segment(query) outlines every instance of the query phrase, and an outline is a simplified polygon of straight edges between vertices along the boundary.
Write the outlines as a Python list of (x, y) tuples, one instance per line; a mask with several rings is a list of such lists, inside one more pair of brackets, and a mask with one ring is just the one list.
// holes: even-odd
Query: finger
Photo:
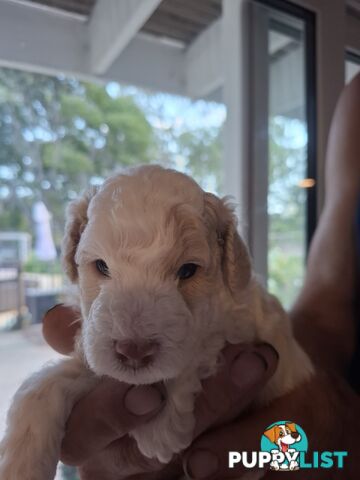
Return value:
[(237, 417), (254, 399), (275, 372), (278, 364), (278, 355), (274, 348), (266, 343), (253, 346), (249, 345), (228, 345), (223, 352), (223, 363), (216, 375), (207, 379), (203, 383), (203, 391), (196, 400), (195, 411), (196, 423), (195, 436), (220, 422), (223, 423)]
[(74, 309), (62, 304), (60, 304), (55, 306), (46, 313), (43, 319), (43, 335), (46, 341), (53, 349), (62, 354), (67, 355), (71, 353), (74, 349), (74, 343), (75, 337), (81, 325), (80, 322), (80, 313)]
[(190, 450), (186, 455), (184, 461), (184, 469), (189, 479), (203, 479), (210, 480), (238, 478), (244, 473), (244, 468), (238, 463), (234, 469), (229, 469), (228, 458), (230, 451), (259, 451), (260, 439), (264, 428), (257, 429), (252, 423), (251, 429), (246, 429), (243, 423), (238, 422), (217, 429), (213, 432), (204, 435), (194, 442)]
[(101, 451), (113, 442), (122, 437), (137, 426), (144, 423), (154, 417), (161, 409), (164, 404), (165, 396), (161, 386), (133, 386), (110, 379), (105, 379), (96, 388), (78, 402), (74, 407), (67, 423), (65, 437), (62, 444), (61, 460), (70, 465), (80, 465), (88, 458)]
[(127, 435), (121, 439), (114, 442), (96, 456), (92, 457), (79, 468), (80, 476), (81, 480), (96, 480), (100, 479), (133, 480), (166, 480), (182, 478), (182, 459), (175, 456), (169, 464), (165, 465), (154, 459), (150, 459), (142, 455), (139, 450), (135, 440)]
[[(213, 430), (200, 436), (192, 445), (184, 457), (184, 469), (189, 479), (220, 480), (238, 478), (246, 471), (239, 463), (233, 469), (229, 469), (228, 458), (230, 451), (245, 452), (259, 451), (262, 434), (268, 426), (277, 421), (285, 419), (300, 425), (312, 440), (311, 449), (316, 450), (322, 450), (327, 449), (337, 451), (339, 442), (338, 435), (342, 428), (342, 423), (345, 416), (341, 413), (339, 419), (335, 421), (340, 409), (339, 401), (337, 400), (336, 385), (334, 381), (318, 375), (294, 391), (278, 399), (269, 406), (255, 412), (250, 413), (241, 419)], [(346, 409), (352, 403), (346, 398)], [(345, 404), (343, 397), (340, 402)], [(344, 395), (343, 390), (340, 395)]]
[[(90, 480), (106, 478), (119, 480), (133, 478), (140, 479), (153, 480), (155, 473), (164, 468), (164, 465), (156, 460), (146, 458), (140, 453), (135, 440), (128, 435), (113, 442), (103, 450), (92, 456), (80, 466), (79, 471), (81, 480)], [(180, 464), (179, 476), (182, 470)]]

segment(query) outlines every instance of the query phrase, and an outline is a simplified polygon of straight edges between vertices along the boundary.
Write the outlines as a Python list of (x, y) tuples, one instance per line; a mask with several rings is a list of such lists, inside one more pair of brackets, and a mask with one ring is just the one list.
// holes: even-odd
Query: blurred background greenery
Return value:
[[(59, 252), (64, 226), (65, 205), (90, 184), (100, 184), (107, 175), (126, 166), (153, 162), (177, 168), (190, 174), (205, 188), (220, 194), (225, 194), (223, 186), (222, 131), (226, 113), (223, 105), (201, 101), (193, 102), (189, 99), (112, 84), (92, 84), (61, 76), (51, 77), (8, 69), (0, 69), (0, 231), (19, 231), (33, 233), (32, 208), (36, 201), (43, 201), (52, 216), (52, 231), (56, 247)], [(302, 178), (304, 147), (289, 140), (290, 119), (275, 117), (270, 122), (269, 202), (269, 288), (281, 298), (286, 306), (290, 305), (298, 290), (303, 274), (304, 191), (297, 186), (296, 178)], [(41, 273), (46, 271), (47, 266), (32, 256), (25, 266), (26, 271)], [(302, 126), (291, 125), (298, 135)], [(57, 273), (60, 268), (58, 261), (53, 267)]]

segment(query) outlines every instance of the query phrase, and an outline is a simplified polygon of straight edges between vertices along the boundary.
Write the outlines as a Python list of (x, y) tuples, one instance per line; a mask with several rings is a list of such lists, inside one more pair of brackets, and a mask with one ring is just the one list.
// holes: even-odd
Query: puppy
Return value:
[(308, 358), (293, 338), (289, 321), (280, 304), (261, 287), (252, 274), (249, 254), (237, 231), (235, 217), (227, 201), (205, 192), (189, 176), (157, 166), (142, 166), (108, 179), (101, 188), (91, 190), (69, 206), (63, 250), (63, 261), (66, 274), (77, 290), (82, 319), (82, 326), (73, 357), (48, 366), (27, 380), (17, 392), (8, 414), (7, 431), (0, 448), (0, 480), (49, 480), (54, 478), (66, 421), (75, 402), (95, 385), (103, 375), (131, 384), (164, 383), (167, 399), (165, 408), (153, 421), (131, 432), (143, 454), (165, 463), (191, 443), (194, 424), (194, 397), (201, 389), (201, 380), (216, 371), (220, 352), (226, 342), (267, 341), (280, 353), (279, 368), (256, 401), (263, 404), (293, 388), (311, 375), (312, 367)]
[[(271, 442), (276, 444), (279, 451), (283, 453), (290, 452), (294, 452), (295, 450), (289, 447), (292, 445), (300, 441), (302, 437), (299, 432), (298, 432), (294, 423), (285, 423), (282, 425), (276, 425), (263, 433)], [(299, 469), (299, 465), (297, 461), (293, 460), (290, 462), (290, 466), (285, 463), (279, 465), (279, 461), (275, 460), (270, 464), (271, 470), (295, 470)], [(277, 450), (273, 450), (274, 453)]]

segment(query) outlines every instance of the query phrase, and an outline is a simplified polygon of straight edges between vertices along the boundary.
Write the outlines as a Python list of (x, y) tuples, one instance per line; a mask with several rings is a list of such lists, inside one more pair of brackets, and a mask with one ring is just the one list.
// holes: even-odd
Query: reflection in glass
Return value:
[(294, 300), (302, 284), (305, 267), (306, 241), (306, 191), (303, 182), (307, 175), (307, 130), (305, 106), (305, 77), (304, 62), (305, 58), (303, 32), (304, 28), (303, 22), (286, 15), (279, 17), (275, 14), (271, 14), (268, 42), (270, 71), (269, 76), (269, 146), (268, 235), (268, 284), (270, 291), (278, 296), (285, 307), (289, 307)]

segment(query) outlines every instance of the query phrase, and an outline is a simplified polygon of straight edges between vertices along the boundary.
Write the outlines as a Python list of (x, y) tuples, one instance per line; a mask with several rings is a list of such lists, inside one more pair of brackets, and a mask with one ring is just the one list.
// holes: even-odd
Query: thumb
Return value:
[(77, 333), (81, 327), (80, 321), (81, 317), (80, 312), (71, 307), (59, 304), (53, 307), (44, 315), (42, 332), (45, 340), (55, 351), (64, 355), (69, 355), (74, 349), (74, 344)]

